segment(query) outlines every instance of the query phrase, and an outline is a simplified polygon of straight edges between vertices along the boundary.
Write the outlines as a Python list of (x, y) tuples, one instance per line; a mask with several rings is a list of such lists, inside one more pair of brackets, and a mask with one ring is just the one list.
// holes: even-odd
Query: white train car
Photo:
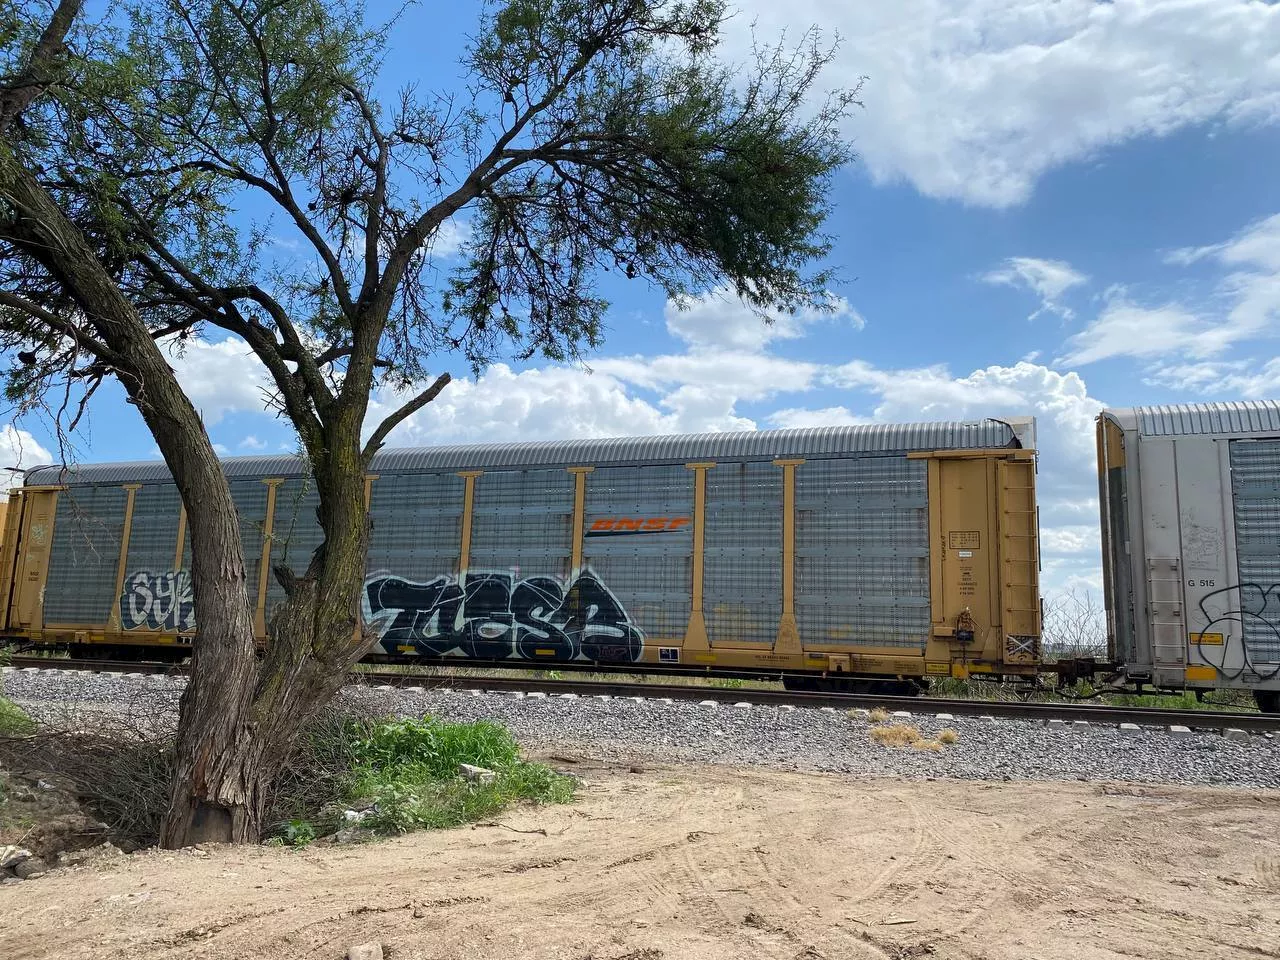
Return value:
[(1103, 410), (1097, 424), (1101, 527), (1110, 660), (1121, 665), (1126, 681), (1163, 689), (1248, 689), (1265, 712), (1280, 711), (1280, 401), (1259, 401)]

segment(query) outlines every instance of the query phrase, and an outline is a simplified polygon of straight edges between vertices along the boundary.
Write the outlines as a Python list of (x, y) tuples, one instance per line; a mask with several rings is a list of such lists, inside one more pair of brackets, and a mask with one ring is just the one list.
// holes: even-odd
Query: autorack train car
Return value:
[[(378, 634), (375, 657), (415, 661), (773, 674), (799, 686), (910, 691), (929, 675), (1033, 677), (1039, 668), (1040, 634), (1034, 420), (1016, 418), (606, 440), (459, 446), (381, 451), (366, 482), (371, 535), (362, 601), (364, 621)], [(15, 644), (66, 646), (79, 655), (181, 656), (195, 629), (186, 520), (176, 488), (163, 463), (117, 463), (32, 469), (11, 495), (0, 550), (4, 604), (0, 635)], [(317, 545), (316, 499), (299, 458), (231, 458), (224, 462), (237, 507), (258, 633), (265, 644), (270, 613), (284, 595), (268, 571), (281, 560), (301, 568)]]
[(1252, 691), (1261, 710), (1280, 713), (1280, 402), (1258, 401), (1105, 410), (1098, 419), (1097, 432), (1103, 554), (1110, 657), (1125, 682), (1165, 689), (1244, 689)]

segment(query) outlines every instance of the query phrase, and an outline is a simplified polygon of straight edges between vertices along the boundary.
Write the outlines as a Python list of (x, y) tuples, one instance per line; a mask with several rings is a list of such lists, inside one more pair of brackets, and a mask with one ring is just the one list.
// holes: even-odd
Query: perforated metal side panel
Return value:
[(368, 574), (385, 573), (419, 582), (426, 582), (440, 576), (454, 577), (458, 572), (460, 541), (460, 526), (465, 484), (464, 479), (454, 474), (407, 474), (383, 477), (373, 482), (370, 510), (372, 525), (367, 561)]
[(44, 622), (48, 624), (74, 624), (97, 625), (106, 622), (116, 602), (115, 587), (127, 492), (119, 487), (80, 487), (61, 492), (58, 503), (45, 591)]
[(770, 463), (722, 463), (707, 471), (704, 534), (704, 615), (709, 642), (773, 642), (777, 637), (782, 608), (782, 537), (783, 469)]
[(855, 645), (894, 646), (923, 650), (930, 625), (928, 550), (927, 462), (899, 457), (866, 457), (855, 459), (805, 462), (796, 471), (796, 612), (800, 637), (804, 643), (845, 643)]
[(1280, 440), (1237, 441), (1230, 442), (1230, 453), (1239, 584), (1227, 605), (1228, 609), (1239, 612), (1243, 625), (1245, 649), (1249, 659), (1255, 663), (1280, 661)]
[(473, 508), (469, 570), (511, 573), (516, 580), (528, 577), (553, 577), (563, 581), (569, 576), (574, 500), (574, 476), (563, 470), (529, 470), (519, 471), (486, 472), (476, 480)]
[[(294, 478), (278, 484), (272, 524), (270, 563), (274, 567), (279, 564), (286, 564), (297, 575), (303, 574), (321, 540), (321, 532), (316, 511), (319, 502), (314, 483), (308, 478)], [(284, 590), (272, 571), (268, 571), (266, 615), (269, 620), (276, 606), (285, 600)], [(260, 564), (261, 541), (259, 537), (258, 555)]]
[(693, 472), (682, 465), (671, 466), (601, 468), (587, 475), (584, 550), (584, 564), (598, 576), (624, 608), (630, 620), (649, 637), (671, 638), (684, 636), (691, 611), (692, 563), (691, 522), (657, 531), (592, 530), (598, 520), (637, 521), (691, 519), (693, 507)]
[(142, 572), (156, 574), (172, 572), (177, 544), (178, 523), (182, 505), (177, 488), (171, 484), (146, 484), (136, 492), (126, 569), (127, 578)]

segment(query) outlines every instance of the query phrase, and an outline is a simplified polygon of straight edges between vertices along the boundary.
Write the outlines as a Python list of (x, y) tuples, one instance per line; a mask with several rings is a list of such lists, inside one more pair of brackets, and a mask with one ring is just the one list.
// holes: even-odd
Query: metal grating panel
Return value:
[(528, 577), (552, 577), (566, 582), (570, 574), (574, 497), (574, 477), (563, 469), (487, 472), (476, 480), (473, 508), (469, 570), (509, 572), (518, 580)]
[(1255, 664), (1280, 662), (1280, 440), (1242, 441), (1230, 442), (1230, 454), (1239, 581), (1227, 603), (1228, 617), (1242, 621), (1245, 649), (1248, 659)]
[[(631, 622), (650, 638), (683, 638), (691, 612), (693, 472), (682, 466), (618, 467), (598, 469), (587, 475), (584, 544), (584, 566), (593, 572), (620, 603)], [(652, 521), (665, 520), (660, 529), (644, 529)], [(629, 521), (624, 529), (619, 520)]]
[[(277, 486), (272, 523), (270, 563), (273, 568), (279, 564), (286, 564), (296, 575), (302, 575), (309, 565), (312, 557), (322, 538), (322, 533), (317, 516), (318, 496), (313, 481), (299, 478), (287, 480)], [(266, 614), (268, 623), (277, 606), (285, 601), (285, 592), (273, 570), (268, 571)], [(261, 541), (259, 537), (258, 560), (260, 565)]]
[(119, 487), (91, 487), (65, 491), (58, 498), (45, 594), (44, 619), (45, 624), (72, 624), (99, 625), (106, 622), (116, 603), (115, 588), (127, 492)]
[(857, 459), (809, 462), (796, 468), (796, 613), (802, 642), (907, 647), (923, 651), (930, 625), (928, 546), (927, 474), (926, 461), (894, 457), (866, 457)]
[(157, 574), (173, 572), (177, 544), (178, 522), (182, 507), (181, 499), (176, 486), (169, 484), (146, 484), (136, 492), (125, 575), (130, 578), (140, 573)]
[[(380, 451), (373, 460), (371, 471), (379, 475), (409, 472), (450, 472), (469, 469), (543, 467), (602, 464), (683, 463), (693, 460), (770, 460), (783, 457), (820, 458), (914, 450), (1018, 447), (1014, 428), (1003, 421), (988, 419), (975, 421), (946, 421), (905, 424), (874, 424), (761, 431), (520, 443), (462, 445)], [(33, 468), (25, 474), (25, 484), (166, 482), (171, 476), (162, 461), (80, 465), (65, 469), (55, 466)], [(221, 461), (229, 478), (291, 477), (305, 474), (305, 461), (295, 456), (231, 457)]]
[(783, 469), (770, 463), (723, 464), (707, 471), (704, 537), (704, 616), (710, 643), (741, 641), (772, 643), (776, 639), (782, 611), (782, 541)]
[(450, 473), (381, 477), (373, 483), (370, 513), (372, 524), (366, 568), (370, 576), (381, 573), (389, 574), (416, 582), (425, 582), (440, 576), (455, 577), (458, 572), (461, 533), (460, 526), (465, 484), (464, 479)]

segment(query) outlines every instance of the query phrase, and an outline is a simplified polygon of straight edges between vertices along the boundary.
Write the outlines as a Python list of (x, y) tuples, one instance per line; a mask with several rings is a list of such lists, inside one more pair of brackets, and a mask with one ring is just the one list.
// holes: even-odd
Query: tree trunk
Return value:
[(150, 429), (178, 487), (188, 516), (192, 550), (192, 582), (196, 619), (192, 677), (182, 698), (177, 743), (177, 770), (161, 840), (166, 847), (177, 847), (204, 840), (239, 841), (257, 839), (261, 815), (261, 792), (256, 774), (258, 747), (249, 724), (256, 674), (256, 648), (237, 518), (226, 478), (201, 420), (139, 315), (103, 267), (76, 228), (0, 139), (0, 193), (11, 208), (0, 220), (0, 232), (41, 262), (82, 307), (92, 331), (112, 354), (107, 359)]
[(200, 842), (253, 842), (260, 839), (270, 784), (303, 727), (341, 686), (348, 671), (373, 640), (361, 631), (357, 604), (363, 579), (368, 527), (359, 432), (368, 396), (357, 391), (309, 447), (320, 500), (322, 543), (301, 579), (280, 570), (288, 600), (275, 612), (265, 660), (259, 666), (237, 516), (228, 483), (201, 420), (146, 327), (77, 230), (29, 173), (16, 162), (0, 137), (0, 195), (11, 201), (12, 214), (0, 217), (0, 231), (42, 262), (83, 308), (94, 333), (113, 355), (107, 358), (150, 429), (178, 487), (189, 518), (196, 627), (192, 671), (181, 704), (170, 806), (162, 826), (161, 845), (170, 849)]

